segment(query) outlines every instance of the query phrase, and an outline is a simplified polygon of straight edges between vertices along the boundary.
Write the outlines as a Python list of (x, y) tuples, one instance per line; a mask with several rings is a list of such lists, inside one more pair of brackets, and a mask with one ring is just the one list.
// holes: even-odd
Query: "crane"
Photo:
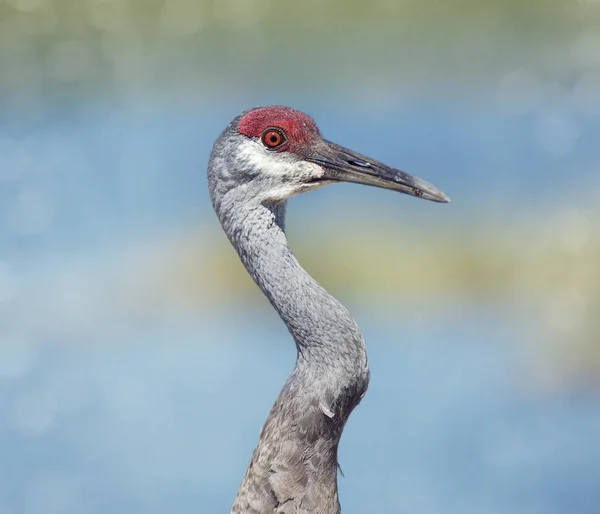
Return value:
[(348, 310), (304, 270), (291, 252), (285, 233), (286, 200), (295, 195), (340, 182), (349, 182), (388, 189), (444, 204), (450, 200), (445, 194), (424, 181), (324, 139), (312, 118), (297, 110), (282, 106), (265, 106), (244, 111), (233, 119), (214, 143), (210, 156), (207, 173), (211, 201), (222, 227), (246, 269), (286, 325), (296, 345), (297, 357), (293, 370), (284, 385), (267, 418), (232, 508), (232, 514), (340, 514), (337, 480), (338, 446), (347, 419), (366, 393), (370, 375), (363, 335)]

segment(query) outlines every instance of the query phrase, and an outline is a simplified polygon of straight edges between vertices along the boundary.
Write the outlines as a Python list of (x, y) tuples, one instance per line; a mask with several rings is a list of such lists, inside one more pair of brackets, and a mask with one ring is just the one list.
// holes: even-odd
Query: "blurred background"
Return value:
[(600, 268), (600, 150), (600, 2), (596, 0), (495, 1), (337, 0), (0, 0), (0, 514), (191, 513), (228, 512), (270, 407), (295, 361), (290, 335), (245, 272), (219, 226), (208, 199), (205, 170), (212, 142), (239, 111), (261, 104), (287, 104), (313, 115), (327, 138), (429, 180), (452, 198), (451, 205), (439, 205), (352, 184), (330, 187), (290, 200), (287, 233), (300, 262), (354, 313), (366, 336), (372, 371), (370, 391), (350, 419), (340, 446), (340, 493), (344, 512), (595, 514), (600, 510)]

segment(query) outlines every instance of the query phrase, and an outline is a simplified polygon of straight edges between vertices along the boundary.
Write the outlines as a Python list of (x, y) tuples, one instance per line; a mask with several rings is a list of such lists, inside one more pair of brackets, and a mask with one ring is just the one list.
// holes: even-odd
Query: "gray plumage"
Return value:
[[(246, 111), (235, 118), (215, 142), (210, 158), (208, 176), (211, 201), (223, 228), (245, 267), (287, 326), (296, 344), (297, 360), (268, 417), (232, 508), (233, 514), (336, 514), (340, 512), (337, 483), (338, 445), (347, 420), (366, 392), (369, 380), (369, 369), (363, 336), (350, 313), (302, 268), (290, 250), (285, 232), (286, 198), (342, 179), (399, 190), (437, 201), (448, 201), (444, 194), (424, 182), (324, 140), (310, 118), (292, 109), (280, 107), (268, 107)], [(274, 126), (284, 141), (271, 148), (277, 138), (270, 131)], [(372, 184), (374, 174), (382, 183)], [(357, 175), (368, 171), (364, 181)]]

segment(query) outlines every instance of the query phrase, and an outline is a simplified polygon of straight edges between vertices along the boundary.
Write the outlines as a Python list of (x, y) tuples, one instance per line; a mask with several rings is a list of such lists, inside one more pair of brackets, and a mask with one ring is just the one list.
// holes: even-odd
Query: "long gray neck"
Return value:
[(337, 483), (337, 450), (344, 426), (354, 408), (365, 393), (369, 379), (368, 363), (362, 334), (347, 310), (321, 287), (300, 265), (290, 250), (285, 233), (285, 203), (268, 205), (251, 202), (219, 201), (215, 206), (224, 229), (248, 271), (286, 324), (296, 343), (298, 355), (294, 369), (280, 393), (263, 427), (260, 438), (233, 505), (232, 514), (279, 512), (297, 512), (319, 511), (325, 514), (340, 514)]
[[(292, 253), (285, 234), (285, 203), (271, 205), (255, 204), (236, 205), (235, 212), (229, 212), (222, 219), (223, 227), (249, 273), (277, 311), (293, 336), (300, 356), (315, 360), (322, 360), (321, 364), (338, 365), (364, 365), (365, 351), (361, 332), (346, 308), (330, 294), (302, 268)], [(362, 362), (347, 362), (354, 360)]]

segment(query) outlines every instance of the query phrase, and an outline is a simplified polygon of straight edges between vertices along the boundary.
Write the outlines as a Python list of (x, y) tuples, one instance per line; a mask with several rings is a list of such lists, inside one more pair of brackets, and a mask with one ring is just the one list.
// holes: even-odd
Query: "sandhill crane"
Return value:
[(448, 196), (426, 182), (377, 161), (325, 140), (313, 120), (307, 115), (288, 107), (270, 106), (245, 111), (232, 120), (214, 143), (208, 167), (208, 179), (211, 201), (222, 226), (245, 267), (287, 326), (296, 344), (297, 356), (295, 366), (270, 412), (232, 508), (232, 514), (338, 514), (340, 510), (337, 482), (337, 449), (345, 423), (366, 392), (369, 380), (369, 369), (363, 336), (351, 314), (302, 268), (290, 250), (285, 232), (286, 200), (294, 195), (343, 181), (380, 187), (438, 202), (449, 202)]

